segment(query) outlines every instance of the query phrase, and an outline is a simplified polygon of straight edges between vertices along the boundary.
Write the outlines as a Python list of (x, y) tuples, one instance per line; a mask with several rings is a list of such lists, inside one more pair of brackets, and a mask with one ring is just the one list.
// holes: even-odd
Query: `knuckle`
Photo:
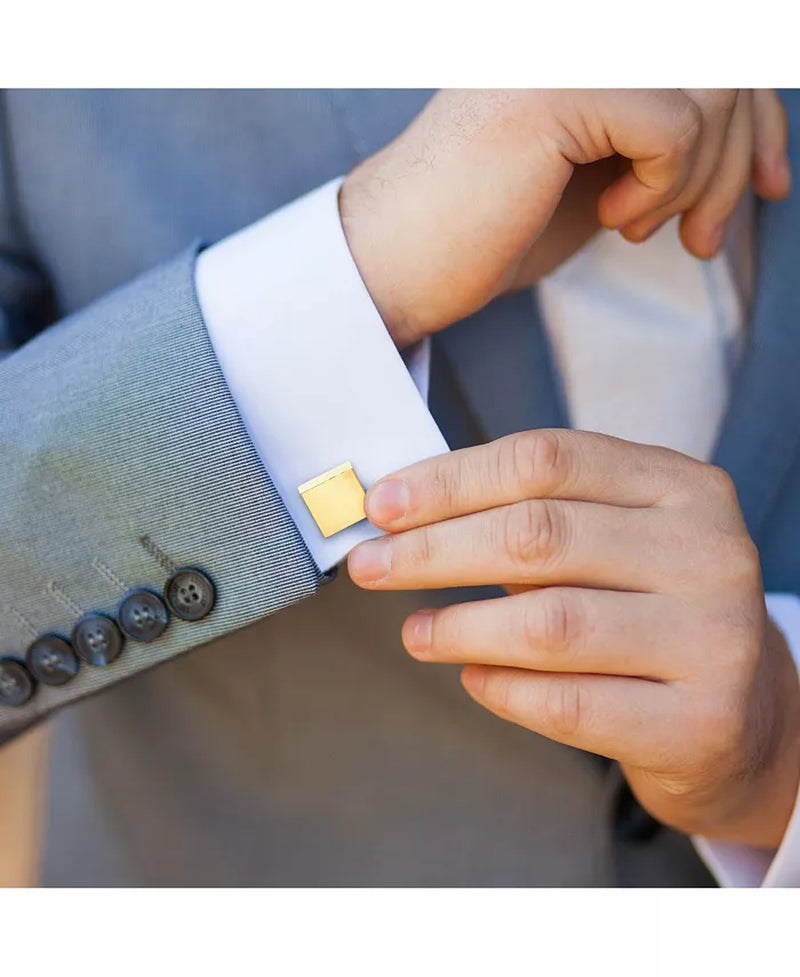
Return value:
[(712, 465), (704, 465), (704, 477), (702, 481), (702, 491), (705, 496), (712, 499), (718, 503), (729, 507), (734, 506), (738, 507), (738, 494), (732, 478), (725, 470), (718, 466)]
[[(704, 517), (701, 523), (695, 523), (699, 530), (693, 541), (693, 549), (699, 561), (712, 571), (713, 575), (709, 582), (718, 584), (727, 589), (731, 587), (743, 588), (761, 587), (761, 558), (758, 548), (749, 535), (741, 517), (733, 520), (727, 514), (723, 519), (718, 516)], [(735, 499), (736, 489), (722, 487), (721, 492), (729, 492)]]
[(509, 438), (505, 461), (506, 474), (509, 481), (519, 486), (525, 494), (535, 492), (536, 479), (535, 450), (534, 446), (536, 436), (534, 432), (524, 432)]
[(409, 569), (413, 571), (425, 568), (432, 562), (434, 555), (434, 546), (431, 534), (430, 528), (426, 526), (413, 531), (413, 544), (406, 555)]
[(511, 506), (507, 510), (504, 531), (504, 543), (506, 551), (514, 563), (520, 567), (550, 567), (558, 561), (564, 549), (566, 532), (563, 508), (551, 500), (528, 500)]
[(730, 593), (750, 592), (761, 587), (761, 572), (759, 552), (755, 544), (745, 532), (733, 532), (726, 529), (714, 528), (703, 528), (693, 539), (691, 552), (698, 565), (705, 568), (706, 578), (710, 589)]
[(724, 536), (722, 560), (727, 584), (738, 589), (755, 590), (761, 588), (761, 572), (760, 557), (757, 547), (750, 537), (743, 534), (735, 536)]
[(520, 486), (525, 494), (535, 495), (561, 486), (568, 479), (568, 455), (563, 443), (562, 436), (553, 430), (526, 431), (511, 438), (507, 461), (510, 477), (514, 483)]
[(528, 617), (526, 623), (526, 636), (533, 651), (541, 651), (542, 645), (558, 664), (563, 665), (576, 655), (581, 626), (578, 602), (568, 595), (567, 590), (555, 589), (546, 589), (535, 594), (529, 604)]
[(555, 651), (562, 651), (570, 647), (571, 641), (571, 617), (568, 603), (563, 592), (549, 592), (542, 602), (543, 637), (548, 647)]
[(459, 474), (457, 466), (453, 465), (453, 455), (445, 455), (433, 462), (432, 480), (434, 487), (435, 493), (445, 511), (454, 511), (459, 494)]
[(587, 688), (578, 680), (568, 679), (558, 679), (551, 682), (545, 698), (545, 709), (546, 719), (550, 727), (560, 736), (575, 737), (585, 725), (589, 705)]
[(502, 542), (506, 553), (515, 564), (527, 564), (531, 545), (530, 541), (531, 529), (528, 503), (519, 503), (507, 508), (502, 532), (504, 537)]

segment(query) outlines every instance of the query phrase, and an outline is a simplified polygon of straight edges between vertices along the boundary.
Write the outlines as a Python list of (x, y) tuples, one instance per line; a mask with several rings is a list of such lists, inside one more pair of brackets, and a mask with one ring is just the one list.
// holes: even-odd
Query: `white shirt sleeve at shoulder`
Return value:
[(370, 297), (348, 249), (338, 214), (338, 178), (202, 252), (197, 261), (195, 283), (200, 305), (217, 358), (255, 448), (319, 568), (324, 571), (338, 563), (357, 542), (380, 534), (366, 520), (325, 539), (298, 494), (298, 485), (342, 463), (350, 461), (365, 489), (386, 473), (449, 449), (427, 407), (428, 350), (426, 342), (399, 355)]

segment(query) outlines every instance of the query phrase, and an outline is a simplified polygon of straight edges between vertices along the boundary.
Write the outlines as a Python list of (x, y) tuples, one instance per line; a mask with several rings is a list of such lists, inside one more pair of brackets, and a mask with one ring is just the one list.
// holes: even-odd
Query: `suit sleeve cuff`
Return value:
[[(743, 845), (697, 837), (693, 839), (695, 846), (711, 872), (721, 885), (737, 887), (771, 887), (800, 886), (800, 796), (798, 796), (792, 816), (778, 851), (765, 850)], [(796, 665), (800, 666), (800, 600), (795, 594), (769, 594), (766, 599), (769, 616), (784, 634)]]
[[(324, 539), (298, 492), (299, 485), (345, 462), (351, 463), (364, 488), (391, 471), (449, 449), (411, 375), (427, 386), (427, 349), (423, 346), (407, 353), (408, 367), (394, 345), (364, 285), (347, 245), (338, 214), (338, 178), (202, 252), (196, 265), (196, 287), (201, 308), (216, 355), (251, 440), (319, 569), (325, 572), (342, 560), (355, 544), (380, 533), (365, 520)], [(231, 473), (230, 490), (235, 491), (235, 473)]]

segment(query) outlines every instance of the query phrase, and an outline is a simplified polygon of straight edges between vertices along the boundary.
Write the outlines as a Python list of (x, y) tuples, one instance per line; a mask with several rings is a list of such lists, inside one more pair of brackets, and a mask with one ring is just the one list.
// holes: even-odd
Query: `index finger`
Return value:
[(681, 474), (701, 464), (671, 449), (637, 444), (600, 434), (564, 429), (539, 429), (507, 436), (490, 443), (427, 459), (376, 482), (367, 493), (365, 507), (368, 518), (377, 526), (394, 532), (529, 499), (544, 498), (597, 502), (631, 508), (657, 506), (676, 486)]

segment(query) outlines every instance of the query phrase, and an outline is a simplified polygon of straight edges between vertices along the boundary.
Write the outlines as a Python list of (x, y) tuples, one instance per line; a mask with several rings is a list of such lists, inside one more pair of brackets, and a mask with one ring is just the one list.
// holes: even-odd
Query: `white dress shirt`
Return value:
[[(353, 262), (340, 224), (337, 198), (341, 180), (335, 180), (201, 253), (195, 270), (198, 297), (215, 352), (252, 441), (320, 570), (328, 570), (342, 560), (356, 543), (379, 533), (365, 521), (324, 539), (299, 495), (298, 485), (347, 460), (366, 487), (393, 470), (448, 449), (427, 407), (428, 348), (424, 343), (402, 358), (396, 351)], [(673, 221), (644, 244), (633, 246), (614, 233), (604, 231), (539, 285), (542, 314), (563, 383), (572, 426), (642, 442), (665, 445), (707, 461), (728, 402), (732, 375), (743, 343), (752, 279), (752, 245), (705, 263), (692, 258), (681, 247)], [(694, 844), (718, 879), (724, 885), (800, 885), (800, 802), (778, 852), (696, 838)], [(796, 661), (800, 663), (800, 600), (793, 595), (767, 595), (769, 614), (786, 636)], [(752, 242), (752, 211), (745, 206), (738, 213), (737, 241)]]

